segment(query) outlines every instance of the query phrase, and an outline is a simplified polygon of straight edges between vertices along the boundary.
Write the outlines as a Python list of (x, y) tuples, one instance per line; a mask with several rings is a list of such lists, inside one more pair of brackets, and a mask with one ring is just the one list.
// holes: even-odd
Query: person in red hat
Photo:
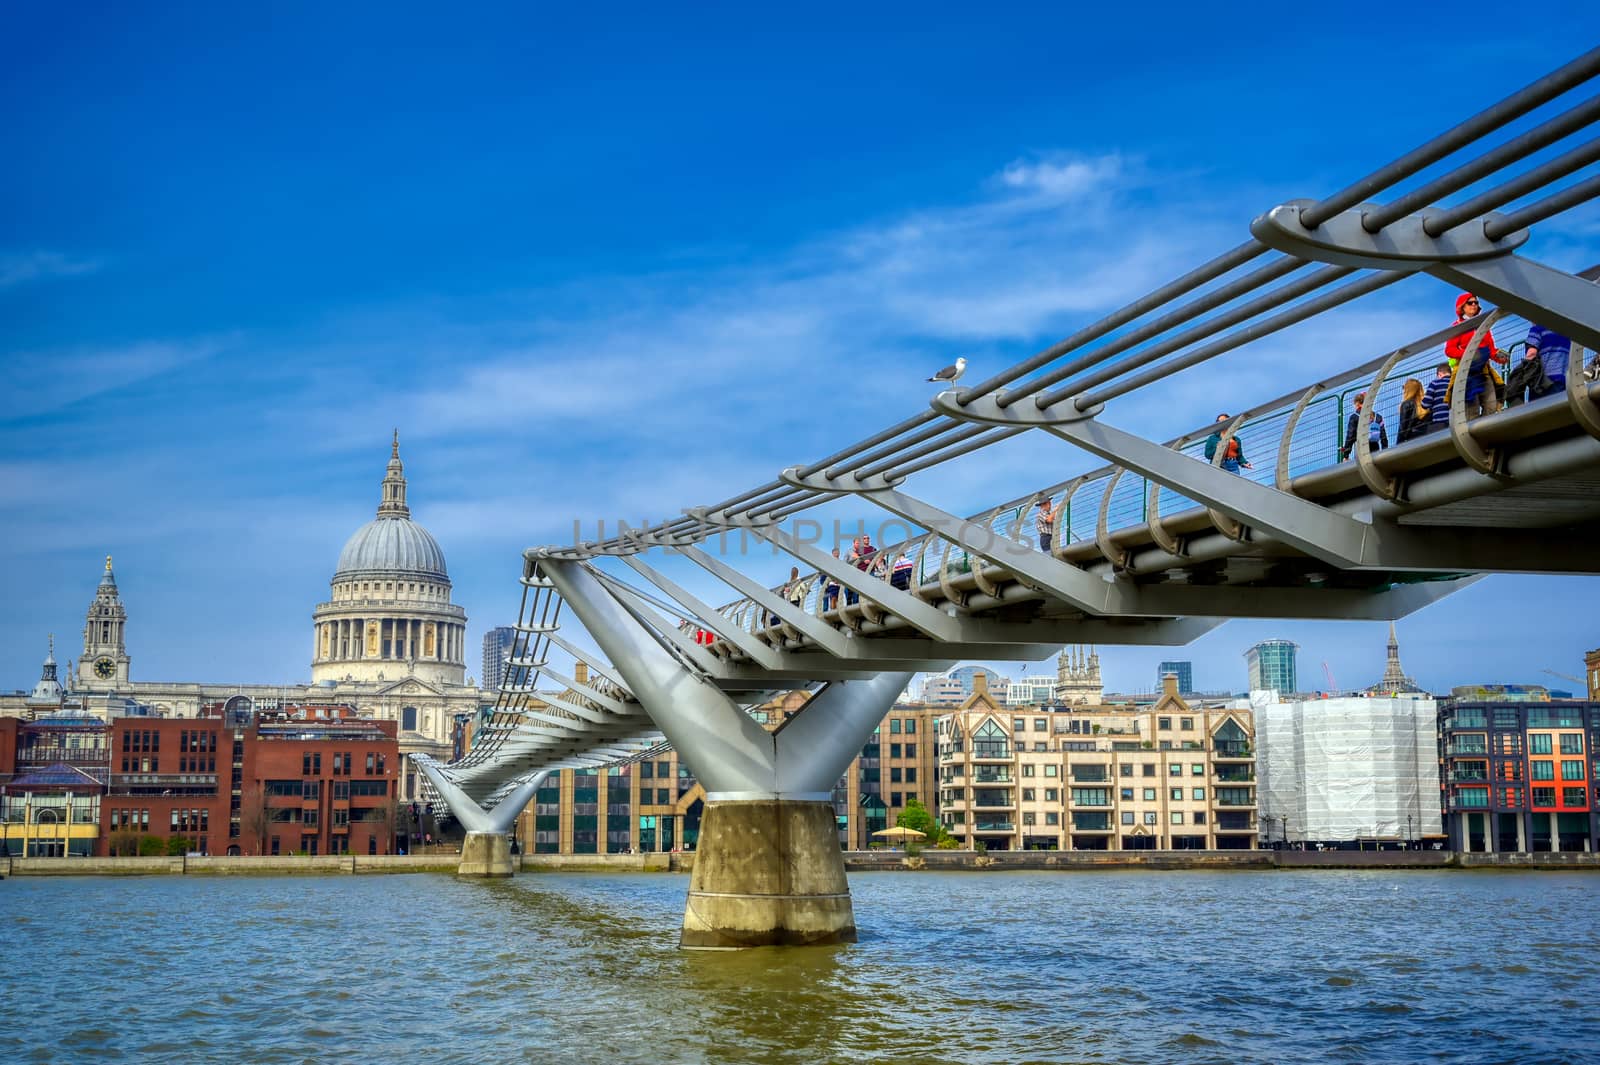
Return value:
[[(1493, 363), (1508, 364), (1509, 354), (1495, 346), (1492, 331), (1485, 329), (1477, 350), (1468, 361), (1469, 378), (1467, 384), (1466, 405), (1469, 416), (1493, 413), (1500, 409), (1499, 389), (1503, 381)], [(1455, 372), (1460, 372), (1460, 364), (1467, 356), (1467, 347), (1476, 331), (1475, 327), (1453, 337), (1446, 344), (1445, 353), (1452, 370), (1452, 384)], [(1455, 302), (1458, 324), (1477, 316), (1481, 309), (1480, 301), (1470, 293), (1460, 293)]]

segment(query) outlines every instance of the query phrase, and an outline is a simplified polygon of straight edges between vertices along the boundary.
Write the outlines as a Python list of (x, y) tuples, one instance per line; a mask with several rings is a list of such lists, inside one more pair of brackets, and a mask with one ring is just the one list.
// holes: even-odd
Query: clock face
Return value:
[(102, 679), (110, 679), (115, 673), (115, 662), (109, 658), (100, 658), (95, 661), (93, 666), (95, 674)]

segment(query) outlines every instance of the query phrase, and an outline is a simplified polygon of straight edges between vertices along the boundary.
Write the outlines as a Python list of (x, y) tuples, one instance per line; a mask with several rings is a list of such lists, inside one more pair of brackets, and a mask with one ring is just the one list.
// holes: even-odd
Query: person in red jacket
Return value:
[[(1495, 369), (1493, 363), (1507, 364), (1509, 360), (1508, 354), (1495, 346), (1491, 330), (1485, 330), (1476, 352), (1468, 360), (1466, 350), (1477, 328), (1473, 328), (1451, 338), (1446, 344), (1445, 353), (1452, 369), (1452, 380), (1455, 372), (1461, 372), (1460, 364), (1464, 359), (1468, 364), (1466, 372), (1470, 375), (1467, 385), (1466, 404), (1469, 415), (1493, 413), (1500, 409), (1499, 388), (1503, 380)], [(1458, 324), (1480, 314), (1481, 305), (1477, 298), (1469, 293), (1460, 293), (1455, 302)]]

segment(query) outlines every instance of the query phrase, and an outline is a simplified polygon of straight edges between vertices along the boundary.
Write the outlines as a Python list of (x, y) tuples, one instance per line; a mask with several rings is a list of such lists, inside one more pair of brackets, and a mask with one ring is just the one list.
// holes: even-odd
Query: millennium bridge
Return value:
[[(833, 786), (914, 673), (973, 659), (1039, 660), (1066, 643), (1183, 645), (1231, 618), (1396, 620), (1490, 573), (1600, 573), (1600, 388), (1584, 355), (1600, 348), (1600, 268), (1569, 272), (1530, 257), (1536, 247), (1559, 251), (1575, 210), (1600, 195), (1599, 95), (1581, 96), (1600, 68), (1597, 48), (1327, 197), (1284, 202), (1253, 219), (1245, 242), (1051, 346), (977, 383), (942, 390), (924, 410), (824, 458), (783, 469), (768, 482), (611, 538), (525, 551), (516, 644), (494, 708), (467, 755), (448, 765), (417, 757), (429, 785), (468, 831), (462, 874), (510, 875), (508, 831), (548, 772), (636, 760), (671, 743), (708, 792), (680, 941), (695, 949), (853, 940), (856, 928), (830, 798)], [(1478, 313), (1330, 376), (1160, 443), (1109, 423), (1120, 399), (1183, 370), (1214, 361), (1422, 274), (1480, 298)], [(1469, 358), (1449, 379), (1446, 417), (1427, 434), (1375, 450), (1368, 435), (1373, 411), (1396, 409), (1406, 378), (1431, 381), (1448, 341), (1475, 353), (1492, 329), (1512, 355), (1535, 324), (1572, 340), (1561, 386), (1525, 403), (1481, 411)], [(1026, 433), (1046, 433), (1105, 462), (1097, 469), (962, 516), (917, 493), (915, 475)], [(816, 544), (806, 512), (844, 496), (866, 501), (915, 533), (857, 566)], [(732, 534), (790, 556), (802, 578), (771, 588), (710, 549)], [(796, 688), (814, 692), (798, 714), (769, 732), (746, 709)], [(727, 601), (709, 603), (662, 571), (662, 557), (697, 567), (727, 589)], [(581, 665), (570, 678), (549, 665), (554, 653)]]

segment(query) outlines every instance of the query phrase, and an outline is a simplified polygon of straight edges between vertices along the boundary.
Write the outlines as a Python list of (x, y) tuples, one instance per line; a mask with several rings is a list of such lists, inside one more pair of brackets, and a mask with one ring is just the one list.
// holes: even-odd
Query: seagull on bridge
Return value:
[(955, 363), (940, 370), (934, 375), (927, 379), (930, 382), (935, 382), (951, 384), (958, 380), (964, 373), (967, 363), (966, 357), (958, 357)]

